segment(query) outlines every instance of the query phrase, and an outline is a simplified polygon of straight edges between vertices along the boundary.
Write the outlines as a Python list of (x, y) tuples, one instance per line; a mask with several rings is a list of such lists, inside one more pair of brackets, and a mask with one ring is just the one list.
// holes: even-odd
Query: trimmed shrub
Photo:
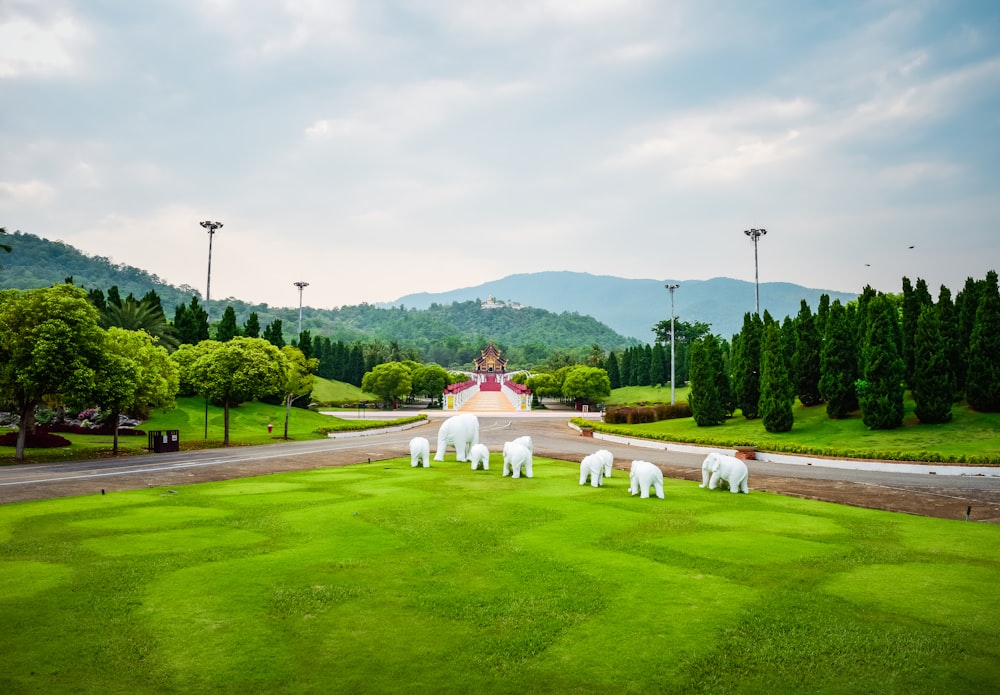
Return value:
[[(62, 437), (46, 432), (40, 428), (36, 428), (35, 433), (28, 433), (26, 437), (25, 444), (25, 448), (54, 448), (70, 446), (72, 442)], [(16, 431), (0, 436), (0, 446), (16, 446), (18, 433)]]

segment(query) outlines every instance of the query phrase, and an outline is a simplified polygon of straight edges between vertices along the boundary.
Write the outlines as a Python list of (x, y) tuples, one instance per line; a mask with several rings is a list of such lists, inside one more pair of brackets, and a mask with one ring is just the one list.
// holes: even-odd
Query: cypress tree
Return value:
[(638, 384), (642, 386), (647, 386), (651, 385), (651, 374), (652, 352), (650, 345), (646, 344), (643, 348), (639, 348), (638, 379)]
[(813, 406), (822, 402), (819, 386), (821, 375), (821, 348), (822, 342), (816, 328), (814, 318), (806, 301), (801, 300), (800, 310), (795, 322), (796, 347), (792, 372), (794, 376), (795, 392), (803, 406)]
[(829, 295), (824, 293), (820, 297), (814, 323), (815, 330), (818, 336), (825, 335), (827, 321), (829, 314), (831, 304)]
[(631, 381), (630, 374), (631, 376), (632, 348), (627, 348), (623, 351), (620, 368), (620, 378), (621, 386), (630, 386), (634, 385)]
[(286, 345), (283, 335), (282, 321), (279, 319), (273, 319), (264, 329), (261, 337), (280, 349)]
[(365, 359), (362, 345), (359, 343), (354, 343), (351, 348), (348, 364), (347, 377), (347, 382), (360, 387), (365, 373)]
[(756, 419), (759, 415), (760, 383), (761, 338), (763, 329), (763, 325), (759, 315), (747, 313), (744, 318), (740, 341), (740, 390), (736, 398), (745, 419)]
[(864, 368), (863, 379), (857, 382), (856, 386), (864, 424), (871, 430), (895, 429), (903, 423), (903, 388), (904, 366), (897, 340), (899, 334), (896, 308), (890, 299), (884, 295), (879, 295), (870, 301), (863, 353)]
[(243, 328), (243, 335), (247, 337), (257, 338), (260, 337), (260, 326), (258, 314), (255, 312), (251, 312)]
[(307, 360), (313, 357), (313, 341), (311, 333), (308, 329), (303, 329), (298, 337), (297, 346), (303, 353)]
[(761, 379), (760, 416), (767, 432), (777, 433), (791, 431), (794, 418), (792, 408), (794, 398), (792, 385), (789, 380), (781, 348), (781, 331), (777, 324), (773, 323), (765, 327), (762, 355)]
[(998, 277), (996, 271), (989, 271), (979, 293), (979, 300), (971, 335), (968, 356), (968, 368), (966, 382), (966, 399), (970, 407), (980, 412), (1000, 412), (1000, 292), (998, 292)]
[(226, 307), (224, 312), (222, 318), (216, 328), (216, 340), (220, 342), (227, 342), (238, 335), (238, 330), (235, 312), (231, 305)]
[(921, 424), (938, 424), (950, 421), (953, 395), (950, 371), (945, 352), (946, 344), (941, 332), (938, 311), (934, 306), (924, 306), (918, 319), (914, 341), (914, 370), (912, 391), (915, 402), (915, 414)]
[(691, 387), (688, 402), (697, 426), (712, 426), (724, 424), (725, 416), (718, 388), (718, 371), (723, 367), (717, 340), (714, 336), (708, 335), (692, 344), (691, 353), (690, 380)]
[(950, 387), (953, 401), (960, 398), (961, 392), (958, 385), (957, 371), (960, 367), (961, 363), (956, 309), (951, 297), (951, 292), (945, 285), (941, 285), (937, 305), (936, 305), (943, 344), (944, 355), (948, 370)]
[(957, 381), (956, 388), (959, 393), (965, 392), (968, 369), (968, 354), (975, 317), (979, 302), (979, 295), (982, 283), (975, 281), (972, 277), (968, 277), (962, 290), (956, 295), (955, 304), (958, 321), (958, 339), (959, 361), (955, 372)]
[(607, 369), (610, 385), (613, 390), (621, 387), (621, 381), (617, 357), (613, 351), (610, 351), (607, 360)]
[(650, 375), (650, 382), (652, 386), (666, 384), (669, 380), (669, 368), (663, 345), (657, 341), (651, 350)]
[(854, 333), (849, 324), (850, 320), (844, 307), (837, 299), (831, 306), (827, 319), (825, 336), (821, 352), (821, 375), (818, 387), (820, 395), (826, 403), (827, 416), (834, 419), (846, 419), (858, 406), (855, 388), (858, 361)]

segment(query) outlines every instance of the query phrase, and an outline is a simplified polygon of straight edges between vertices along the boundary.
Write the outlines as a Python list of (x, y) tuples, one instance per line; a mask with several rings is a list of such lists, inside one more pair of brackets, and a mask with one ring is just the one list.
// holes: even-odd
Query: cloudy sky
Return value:
[(759, 279), (856, 292), (866, 285), (898, 292), (902, 275), (959, 290), (966, 279), (1000, 267), (1000, 1), (886, 0), (828, 2), (612, 0), (0, 0), (0, 226), (71, 244), (85, 252), (143, 268), (173, 284), (205, 289), (209, 237), (198, 221), (221, 220), (212, 249), (212, 296), (296, 307), (295, 281), (308, 281), (304, 304), (324, 308), (469, 286), (518, 272), (561, 270), (681, 281), (724, 276), (754, 280), (753, 246), (744, 229), (767, 228), (759, 244)]

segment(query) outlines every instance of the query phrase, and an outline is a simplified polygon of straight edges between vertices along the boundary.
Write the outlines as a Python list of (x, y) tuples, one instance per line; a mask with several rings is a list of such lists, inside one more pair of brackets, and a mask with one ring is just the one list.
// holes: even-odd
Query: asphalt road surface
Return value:
[[(408, 441), (415, 436), (427, 437), (435, 450), (436, 434), (442, 420), (435, 418), (413, 429), (354, 437), (279, 443), (270, 445), (156, 454), (61, 463), (0, 466), (0, 503), (6, 503), (143, 488), (171, 486), (341, 465), (362, 465), (408, 455)], [(766, 492), (844, 504), (959, 520), (1000, 523), (1000, 468), (995, 475), (935, 475), (889, 471), (866, 471), (749, 461), (751, 492)], [(568, 426), (568, 417), (513, 417), (480, 415), (480, 441), (497, 453), (505, 442), (526, 434), (533, 438), (535, 455), (575, 461), (602, 447), (615, 455), (615, 469), (627, 470), (632, 460), (641, 459), (657, 463), (668, 477), (700, 481), (704, 454), (689, 454), (639, 447), (584, 437)]]

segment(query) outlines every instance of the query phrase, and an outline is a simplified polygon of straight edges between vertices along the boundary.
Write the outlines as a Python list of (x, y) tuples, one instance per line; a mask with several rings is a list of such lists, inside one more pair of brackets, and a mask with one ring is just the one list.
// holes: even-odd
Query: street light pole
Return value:
[(671, 388), (671, 405), (675, 405), (675, 346), (674, 323), (675, 318), (674, 305), (674, 295), (675, 291), (679, 286), (679, 284), (668, 284), (664, 286), (669, 290), (671, 298), (671, 324), (670, 337), (671, 347), (670, 360), (671, 372), (670, 376)]
[[(213, 237), (216, 230), (223, 227), (223, 223), (215, 221), (203, 221), (199, 224), (208, 231), (209, 237), (208, 266), (205, 303), (206, 323), (210, 322), (210, 289), (211, 267), (212, 243)], [(208, 397), (206, 394), (205, 405), (204, 428), (204, 439), (207, 440), (208, 436), (208, 416), (209, 404)]]
[(298, 321), (298, 330), (297, 334), (300, 341), (301, 339), (302, 327), (302, 297), (304, 288), (308, 286), (309, 282), (299, 281), (292, 284), (299, 288), (300, 301)]
[(209, 237), (208, 265), (206, 291), (205, 309), (207, 318), (209, 317), (210, 295), (211, 261), (213, 236), (216, 230), (223, 227), (223, 223), (215, 221), (203, 221), (199, 224), (208, 231)]
[(767, 229), (750, 229), (743, 232), (751, 239), (754, 245), (755, 269), (755, 313), (759, 315), (759, 290), (758, 267), (758, 261), (757, 246), (759, 238), (767, 233)]

